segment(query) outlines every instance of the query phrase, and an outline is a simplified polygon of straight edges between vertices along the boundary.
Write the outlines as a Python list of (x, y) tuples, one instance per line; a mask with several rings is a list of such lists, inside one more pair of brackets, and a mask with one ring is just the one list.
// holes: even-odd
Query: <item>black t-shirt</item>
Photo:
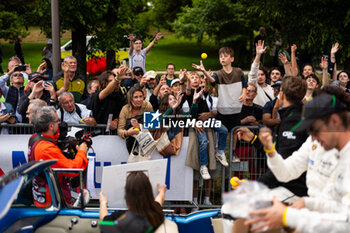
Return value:
[(121, 91), (115, 92), (114, 92), (102, 100), (99, 99), (99, 95), (100, 91), (95, 93), (91, 96), (91, 101), (87, 107), (88, 107), (88, 109), (92, 110), (93, 116), (98, 124), (107, 124), (109, 114), (113, 114), (112, 120), (119, 118), (119, 114), (122, 108), (125, 104), (125, 98), (122, 92)]
[[(198, 107), (198, 116), (200, 113), (209, 112), (210, 112), (207, 102), (205, 98), (205, 94), (202, 94), (197, 101)], [(194, 91), (192, 88), (190, 95), (185, 95), (190, 105), (191, 106), (193, 102)], [(198, 89), (197, 92), (199, 91)]]
[(102, 233), (116, 232), (121, 233), (135, 233), (154, 232), (153, 226), (150, 224), (146, 217), (143, 216), (132, 212), (127, 212), (122, 214), (118, 212), (115, 212), (110, 215), (107, 216), (102, 220), (107, 221), (114, 221), (114, 225), (106, 225), (100, 224), (100, 228)]
[(254, 116), (258, 122), (262, 120), (262, 107), (258, 105), (254, 104), (253, 105), (253, 106), (242, 105), (242, 107), (240, 115), (240, 120), (241, 120), (248, 116)]

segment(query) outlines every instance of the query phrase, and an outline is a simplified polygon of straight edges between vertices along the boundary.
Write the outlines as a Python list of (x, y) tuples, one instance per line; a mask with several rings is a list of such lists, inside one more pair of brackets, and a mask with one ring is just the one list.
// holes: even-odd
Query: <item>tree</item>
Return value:
[(168, 30), (173, 30), (172, 25), (172, 23), (176, 20), (177, 16), (177, 14), (181, 12), (181, 8), (185, 6), (189, 6), (189, 8), (192, 4), (192, 0), (179, 0), (175, 1), (163, 0), (152, 0), (154, 1), (150, 1), (151, 5), (151, 9), (147, 12), (147, 14), (153, 26), (164, 28)]
[(247, 41), (252, 40), (253, 33), (252, 32), (252, 26), (256, 19), (252, 18), (247, 18), (243, 5), (238, 2), (233, 4), (230, 0), (219, 0), (215, 1), (207, 0), (193, 0), (192, 7), (187, 6), (183, 8), (181, 13), (178, 14), (178, 17), (173, 24), (174, 30), (178, 36), (183, 36), (187, 38), (195, 38), (200, 44), (205, 35), (214, 40), (217, 45), (225, 45), (233, 47), (235, 50), (235, 55), (239, 56), (240, 65), (244, 65), (240, 62), (250, 60), (243, 58), (249, 55), (247, 45)]
[(323, 1), (316, 0), (302, 1), (304, 0), (286, 1), (276, 1), (270, 0), (266, 1), (252, 0), (241, 0), (242, 5), (247, 9), (246, 17), (253, 18), (259, 18), (266, 22), (266, 25), (272, 27), (276, 26), (280, 28), (280, 33), (284, 42), (297, 44), (300, 49), (320, 56), (323, 48), (329, 53), (332, 43), (338, 41), (342, 46), (339, 53), (342, 61), (350, 64), (350, 36), (347, 32), (350, 28), (350, 2), (345, 0), (321, 0)]

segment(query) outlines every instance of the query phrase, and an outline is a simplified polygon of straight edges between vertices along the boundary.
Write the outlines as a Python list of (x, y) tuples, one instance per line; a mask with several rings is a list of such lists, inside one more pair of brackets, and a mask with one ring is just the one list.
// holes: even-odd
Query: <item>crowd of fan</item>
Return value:
[[(128, 140), (139, 133), (143, 113), (149, 111), (159, 111), (170, 115), (189, 112), (193, 118), (202, 121), (214, 119), (222, 123), (221, 127), (208, 129), (195, 126), (189, 143), (197, 143), (196, 152), (196, 161), (186, 161), (186, 165), (195, 169), (195, 190), (201, 176), (209, 190), (205, 195), (204, 204), (211, 204), (209, 199), (212, 180), (217, 178), (221, 165), (228, 166), (225, 153), (228, 132), (239, 126), (250, 126), (265, 125), (277, 134), (277, 143), (276, 148), (283, 158), (287, 158), (300, 147), (307, 137), (306, 131), (301, 134), (282, 134), (281, 128), (292, 128), (300, 119), (302, 104), (312, 99), (315, 91), (322, 87), (333, 86), (346, 94), (350, 85), (348, 71), (337, 72), (336, 63), (337, 43), (331, 47), (330, 58), (322, 57), (320, 67), (322, 71), (322, 84), (312, 64), (305, 64), (299, 72), (296, 55), (297, 46), (292, 44), (290, 60), (284, 52), (278, 54), (282, 66), (271, 68), (268, 72), (261, 62), (266, 47), (263, 40), (256, 43), (255, 58), (251, 66), (247, 80), (241, 68), (231, 67), (234, 60), (234, 52), (231, 48), (223, 47), (219, 50), (219, 59), (222, 69), (214, 72), (207, 71), (202, 62), (191, 65), (196, 71), (179, 70), (179, 76), (175, 74), (175, 64), (169, 63), (166, 67), (166, 74), (160, 75), (153, 71), (146, 72), (145, 59), (150, 50), (162, 37), (159, 32), (153, 41), (143, 50), (143, 40), (130, 34), (129, 67), (121, 66), (110, 71), (105, 71), (95, 79), (89, 81), (77, 72), (77, 59), (72, 56), (66, 57), (62, 63), (61, 71), (53, 76), (50, 59), (44, 58), (35, 73), (28, 64), (22, 66), (19, 57), (12, 57), (9, 62), (7, 72), (0, 77), (0, 96), (5, 102), (1, 102), (0, 123), (10, 124), (31, 122), (30, 117), (33, 112), (42, 106), (49, 105), (56, 107), (59, 119), (69, 124), (85, 124), (91, 126), (104, 123), (112, 130), (116, 130), (119, 136), (126, 139), (127, 151), (131, 152), (134, 141)], [(259, 179), (270, 187), (282, 186), (298, 197), (308, 196), (304, 175), (292, 181), (281, 182), (270, 172)], [(234, 151), (238, 140), (246, 139), (244, 129), (236, 131), (234, 139)], [(241, 154), (233, 152), (235, 162), (239, 162)], [(282, 123), (285, 118), (293, 118), (292, 122)], [(3, 127), (0, 134), (7, 134), (7, 128)], [(254, 145), (256, 137), (247, 138)], [(218, 136), (218, 147), (212, 142)], [(196, 191), (193, 202), (198, 202)], [(188, 152), (188, 157), (193, 153)]]

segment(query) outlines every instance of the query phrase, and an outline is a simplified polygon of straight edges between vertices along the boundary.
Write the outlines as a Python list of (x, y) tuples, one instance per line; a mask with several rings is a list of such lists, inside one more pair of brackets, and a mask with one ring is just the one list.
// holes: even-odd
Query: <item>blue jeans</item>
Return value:
[[(207, 166), (208, 164), (208, 157), (209, 151), (208, 147), (209, 143), (207, 135), (207, 129), (205, 129), (205, 131), (201, 136), (198, 132), (197, 136), (199, 144), (199, 156), (200, 166)], [(226, 127), (222, 124), (221, 123), (221, 127), (217, 128), (212, 128), (218, 135), (219, 140), (218, 141), (218, 150), (225, 150), (226, 146), (226, 141), (228, 133), (228, 131)]]

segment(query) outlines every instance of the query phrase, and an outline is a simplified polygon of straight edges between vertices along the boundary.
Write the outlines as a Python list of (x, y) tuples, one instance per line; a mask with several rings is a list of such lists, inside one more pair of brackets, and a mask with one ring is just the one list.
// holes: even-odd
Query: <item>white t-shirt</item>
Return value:
[(142, 68), (145, 74), (146, 70), (145, 69), (145, 63), (147, 52), (146, 54), (146, 49), (142, 49), (138, 54), (134, 49), (129, 57), (129, 63), (130, 69), (132, 69), (137, 66)]

